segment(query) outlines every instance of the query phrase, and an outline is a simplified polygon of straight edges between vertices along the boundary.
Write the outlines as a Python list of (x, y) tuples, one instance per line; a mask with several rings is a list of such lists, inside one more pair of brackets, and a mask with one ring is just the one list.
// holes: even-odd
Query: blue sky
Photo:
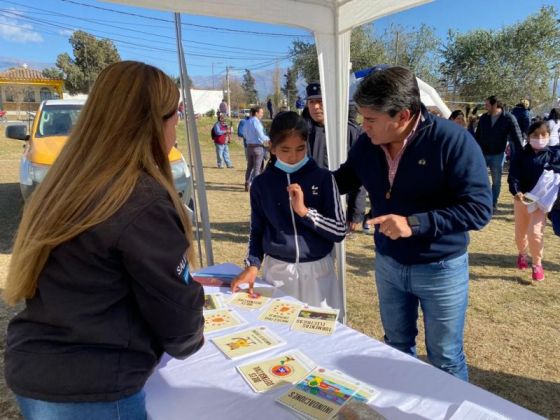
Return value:
[[(162, 68), (170, 74), (178, 74), (173, 27), (171, 23), (172, 15), (168, 13), (89, 0), (3, 0), (0, 4), (0, 69), (23, 63), (39, 68), (54, 65), (58, 54), (71, 51), (68, 38), (73, 30), (81, 29), (101, 37), (106, 37), (114, 39), (122, 58), (145, 61)], [(241, 21), (183, 15), (183, 33), (189, 73), (195, 77), (213, 76), (216, 82), (225, 75), (225, 66), (232, 66), (234, 75), (240, 75), (245, 67), (253, 70), (257, 77), (265, 77), (278, 60), (281, 67), (287, 67), (290, 62), (286, 57), (293, 39), (312, 40), (309, 33), (300, 29)], [(399, 24), (409, 28), (425, 23), (435, 28), (437, 35), (444, 39), (449, 28), (463, 32), (477, 28), (494, 29), (517, 22), (538, 11), (542, 5), (558, 5), (558, 1), (524, 0), (471, 0), (467, 2), (448, 0), (437, 0), (428, 4), (380, 19), (373, 24), (379, 33), (392, 24)], [(140, 14), (149, 18), (129, 15)]]

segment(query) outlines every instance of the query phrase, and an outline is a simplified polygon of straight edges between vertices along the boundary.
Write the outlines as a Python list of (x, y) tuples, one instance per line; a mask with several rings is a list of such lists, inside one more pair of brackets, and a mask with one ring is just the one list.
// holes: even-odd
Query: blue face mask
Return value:
[(289, 164), (284, 162), (277, 158), (277, 159), (275, 163), (275, 167), (279, 168), (281, 170), (289, 174), (291, 174), (295, 172), (301, 168), (308, 162), (309, 158), (307, 154), (303, 159), (298, 162), (294, 164)]

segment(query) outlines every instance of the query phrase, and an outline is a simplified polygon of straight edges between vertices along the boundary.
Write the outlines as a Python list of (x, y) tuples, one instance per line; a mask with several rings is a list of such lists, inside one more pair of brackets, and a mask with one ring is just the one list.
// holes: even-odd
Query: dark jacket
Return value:
[(492, 125), (491, 116), (487, 113), (481, 116), (476, 130), (475, 137), (484, 155), (497, 155), (505, 152), (507, 142), (509, 137), (513, 154), (522, 150), (523, 138), (516, 119), (512, 114), (502, 111), (494, 125)]
[(380, 233), (377, 227), (375, 233), (376, 250), (383, 255), (390, 256), (402, 264), (420, 264), (437, 262), (459, 256), (466, 252), (469, 240), (467, 231), (484, 227), (491, 220), (492, 200), (484, 159), (472, 136), (465, 129), (452, 122), (432, 115), (422, 106), (422, 119), (414, 136), (403, 153), (392, 188), (389, 183), (387, 159), (381, 146), (373, 145), (366, 133), (362, 134), (357, 143), (351, 150), (347, 161), (334, 174), (341, 193), (345, 193), (363, 184), (372, 200), (373, 216), (392, 214), (407, 216), (415, 215), (420, 223), (411, 237), (394, 240)]
[(515, 117), (518, 123), (521, 133), (526, 134), (530, 125), (531, 118), (529, 110), (521, 104), (517, 104), (511, 111), (511, 114)]
[(34, 297), (26, 301), (26, 307), (9, 323), (5, 359), (5, 377), (10, 388), (16, 393), (29, 398), (58, 402), (86, 402), (113, 401), (132, 395), (142, 388), (164, 351), (177, 358), (185, 358), (202, 347), (204, 321), (202, 313), (204, 294), (200, 285), (192, 281), (184, 257), (187, 243), (180, 220), (165, 189), (149, 176), (143, 175), (126, 203), (110, 218), (52, 250), (38, 280), (38, 287)]
[(527, 144), (523, 149), (521, 153), (513, 156), (510, 165), (508, 177), (509, 190), (513, 196), (520, 192), (525, 193), (530, 192), (536, 185), (545, 168), (557, 171), (560, 164), (560, 149), (557, 147), (548, 147), (539, 152), (535, 152), (531, 145)]
[[(319, 260), (331, 252), (334, 242), (340, 242), (345, 238), (346, 228), (343, 209), (340, 202), (340, 196), (332, 175), (328, 170), (320, 168), (311, 158), (301, 169), (289, 175), (272, 165), (268, 165), (264, 172), (255, 178), (250, 188), (251, 218), (248, 259), (251, 264), (260, 268), (264, 254), (286, 262), (295, 262), (299, 250), (299, 262), (309, 262)], [(291, 183), (298, 183), (303, 191), (305, 205), (310, 209), (308, 215), (301, 217), (294, 212), (292, 217), (291, 203), (286, 188)]]
[[(319, 167), (329, 169), (328, 158), (327, 145), (324, 126), (319, 125), (312, 120), (310, 116), (306, 120), (308, 127), (308, 155), (313, 158)], [(349, 192), (347, 198), (347, 219), (349, 222), (358, 223), (362, 222), (365, 212), (367, 194), (364, 188), (359, 188)], [(348, 121), (348, 134), (347, 138), (348, 144), (348, 152), (356, 142), (362, 132), (361, 128), (356, 122)]]

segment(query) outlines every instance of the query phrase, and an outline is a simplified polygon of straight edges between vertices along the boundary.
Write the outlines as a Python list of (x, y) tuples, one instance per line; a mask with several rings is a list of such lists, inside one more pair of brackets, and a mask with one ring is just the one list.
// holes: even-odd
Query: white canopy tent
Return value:
[[(179, 55), (182, 79), (186, 80), (186, 68), (182, 49), (179, 13), (183, 13), (262, 22), (303, 28), (313, 32), (318, 56), (320, 78), (325, 116), (325, 129), (330, 170), (336, 169), (345, 159), (347, 154), (347, 140), (348, 91), (350, 67), (350, 36), (353, 28), (384, 16), (426, 3), (432, 0), (224, 0), (103, 0), (110, 2), (168, 11), (175, 13)], [(207, 264), (212, 264), (212, 252), (202, 166), (198, 138), (194, 124), (194, 118), (187, 118), (193, 123), (187, 127), (190, 138), (193, 142), (196, 153), (195, 175), (201, 219), (203, 224)], [(339, 279), (345, 297), (345, 252), (343, 243), (336, 246)], [(189, 92), (186, 92), (186, 112), (192, 116), (193, 108)], [(342, 322), (346, 317), (345, 310), (341, 310)]]

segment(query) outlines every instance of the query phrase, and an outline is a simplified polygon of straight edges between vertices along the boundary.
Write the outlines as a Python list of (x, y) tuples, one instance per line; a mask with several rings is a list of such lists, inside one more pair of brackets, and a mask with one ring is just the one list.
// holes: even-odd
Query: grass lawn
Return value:
[[(469, 251), (471, 279), (465, 341), (465, 348), (470, 371), (471, 382), (548, 418), (560, 418), (560, 286), (560, 238), (554, 236), (549, 226), (545, 233), (545, 281), (535, 285), (530, 278), (530, 271), (520, 271), (515, 268), (516, 250), (514, 243), (513, 214), (512, 201), (504, 178), (499, 210), (489, 225), (481, 231), (472, 233)], [(217, 169), (213, 144), (209, 138), (211, 119), (204, 119), (198, 122), (203, 155), (205, 183), (207, 188), (215, 263), (232, 262), (241, 265), (245, 254), (249, 228), (249, 199), (243, 189), (245, 165), (242, 145), (237, 141), (229, 147), (235, 169)], [(350, 326), (378, 340), (383, 338), (373, 273), (374, 249), (372, 236), (358, 231), (347, 240), (347, 273), (348, 317)], [(0, 285), (5, 278), (13, 234), (18, 223), (21, 206), (18, 185), (18, 162), (22, 142), (3, 139), (0, 135)], [(4, 387), (0, 393), (0, 418), (18, 418), (11, 394)], [(5, 326), (14, 309), (0, 304), (0, 322), (5, 332)], [(418, 349), (420, 357), (426, 357), (423, 343), (423, 329), (420, 322)], [(186, 147), (182, 127), (179, 125), (179, 148), (186, 155)], [(5, 344), (2, 336), (0, 347)]]

